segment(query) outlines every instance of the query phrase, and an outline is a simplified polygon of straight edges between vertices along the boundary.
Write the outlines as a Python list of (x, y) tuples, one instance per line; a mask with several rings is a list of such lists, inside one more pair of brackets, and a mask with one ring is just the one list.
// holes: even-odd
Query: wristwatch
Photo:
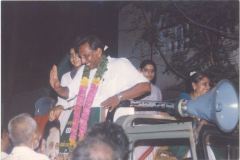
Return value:
[(117, 93), (117, 97), (119, 101), (120, 103), (123, 97), (123, 95), (119, 93), (118, 95)]

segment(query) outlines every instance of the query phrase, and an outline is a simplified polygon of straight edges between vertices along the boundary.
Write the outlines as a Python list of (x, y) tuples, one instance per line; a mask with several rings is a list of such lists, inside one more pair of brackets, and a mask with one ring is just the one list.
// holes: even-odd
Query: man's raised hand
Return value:
[(53, 65), (52, 69), (50, 71), (50, 79), (49, 80), (51, 87), (55, 90), (60, 87), (60, 82), (58, 78), (57, 66), (55, 65)]

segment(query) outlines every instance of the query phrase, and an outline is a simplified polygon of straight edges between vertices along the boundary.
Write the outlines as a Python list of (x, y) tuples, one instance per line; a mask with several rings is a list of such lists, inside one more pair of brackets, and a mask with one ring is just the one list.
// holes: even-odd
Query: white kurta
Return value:
[(49, 160), (49, 159), (46, 155), (42, 154), (36, 152), (30, 148), (26, 146), (17, 146), (15, 147), (14, 147), (12, 151), (4, 160)]
[(5, 160), (5, 158), (9, 155), (7, 153), (3, 152), (1, 152), (1, 160)]

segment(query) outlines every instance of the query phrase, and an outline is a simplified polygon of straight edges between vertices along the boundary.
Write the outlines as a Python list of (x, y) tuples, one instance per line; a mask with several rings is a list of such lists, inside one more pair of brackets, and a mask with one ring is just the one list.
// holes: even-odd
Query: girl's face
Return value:
[(154, 66), (150, 64), (147, 64), (141, 71), (146, 78), (150, 81), (152, 81), (154, 79), (155, 75), (155, 73)]
[(80, 67), (81, 65), (81, 60), (72, 47), (70, 50), (70, 61), (72, 65), (76, 68)]
[(209, 78), (205, 77), (203, 77), (200, 81), (196, 83), (192, 83), (193, 88), (196, 95), (199, 96), (203, 95), (204, 94), (209, 91), (210, 87), (210, 82)]

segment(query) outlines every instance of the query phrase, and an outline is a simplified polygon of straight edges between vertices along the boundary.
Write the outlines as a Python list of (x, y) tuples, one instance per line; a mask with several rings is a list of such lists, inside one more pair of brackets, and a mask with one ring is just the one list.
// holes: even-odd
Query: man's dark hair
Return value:
[(105, 45), (102, 40), (98, 37), (94, 35), (90, 35), (86, 36), (78, 37), (75, 42), (75, 46), (76, 46), (75, 50), (78, 52), (79, 51), (79, 47), (84, 44), (87, 43), (88, 43), (91, 49), (94, 50), (98, 49), (99, 48), (103, 50), (101, 51), (104, 51), (104, 47)]
[(72, 160), (121, 160), (121, 153), (116, 150), (115, 151), (115, 147), (108, 143), (106, 140), (99, 137), (87, 137), (82, 141), (80, 142), (74, 150), (72, 154)]
[(112, 146), (120, 153), (121, 157), (122, 160), (128, 159), (129, 147), (129, 141), (127, 136), (124, 131), (122, 127), (114, 123), (107, 121), (106, 122), (98, 123), (88, 130), (87, 137), (98, 137), (104, 141), (108, 143)]

